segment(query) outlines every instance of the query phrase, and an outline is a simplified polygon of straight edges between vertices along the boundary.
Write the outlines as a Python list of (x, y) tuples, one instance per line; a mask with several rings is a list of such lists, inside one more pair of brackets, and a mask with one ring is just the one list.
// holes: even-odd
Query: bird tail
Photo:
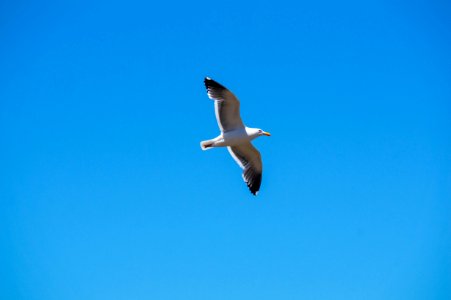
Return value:
[(208, 141), (203, 141), (200, 143), (201, 149), (205, 151), (206, 150), (213, 148), (214, 142), (215, 141), (210, 140), (206, 140)]

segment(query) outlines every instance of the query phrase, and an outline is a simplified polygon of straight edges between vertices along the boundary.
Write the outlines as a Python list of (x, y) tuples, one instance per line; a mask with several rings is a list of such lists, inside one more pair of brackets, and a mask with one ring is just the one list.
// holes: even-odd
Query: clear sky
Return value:
[[(451, 18), (451, 5), (441, 1), (206, 1), (202, 2), (134, 1), (17, 1), (1, 2), (0, 8), (0, 298), (7, 300), (152, 299), (183, 300), (276, 299), (451, 300)], [(242, 117), (247, 125), (271, 132), (273, 136), (259, 138), (254, 143), (262, 153), (264, 168), (262, 188), (257, 198), (251, 195), (241, 178), (241, 171), (224, 148), (202, 152), (198, 142), (218, 135), (212, 102), (207, 97), (202, 81), (208, 75), (231, 89), (241, 99)]]

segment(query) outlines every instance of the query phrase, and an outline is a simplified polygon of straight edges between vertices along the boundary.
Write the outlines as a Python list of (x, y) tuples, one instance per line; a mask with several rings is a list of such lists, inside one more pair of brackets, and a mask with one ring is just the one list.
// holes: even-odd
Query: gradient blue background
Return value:
[[(404, 299), (451, 299), (451, 6), (443, 1), (349, 1), (269, 2), (221, 1), (152, 3), (147, 1), (93, 2), (3, 1), (0, 6), (0, 298), (33, 300), (108, 299)], [(242, 181), (239, 168), (223, 148), (202, 152), (198, 142), (218, 135), (212, 103), (206, 96), (202, 77), (210, 76), (228, 87), (241, 98), (243, 118), (248, 126), (260, 127), (272, 133), (272, 137), (255, 140), (264, 160), (263, 184), (259, 196), (253, 198)]]

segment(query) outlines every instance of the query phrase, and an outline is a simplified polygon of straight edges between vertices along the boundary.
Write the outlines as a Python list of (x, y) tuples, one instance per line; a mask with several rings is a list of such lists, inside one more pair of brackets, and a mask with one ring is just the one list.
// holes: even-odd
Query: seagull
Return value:
[(270, 133), (264, 131), (258, 128), (250, 128), (245, 126), (240, 116), (240, 102), (232, 92), (222, 85), (207, 76), (204, 81), (207, 90), (207, 94), (210, 99), (214, 100), (215, 112), (217, 121), (221, 134), (213, 139), (200, 142), (201, 150), (206, 150), (218, 147), (226, 147), (233, 158), (236, 162), (243, 170), (242, 177), (253, 195), (257, 195), (261, 185), (262, 175), (262, 162), (260, 152), (252, 145), (251, 141), (260, 136), (270, 136)]

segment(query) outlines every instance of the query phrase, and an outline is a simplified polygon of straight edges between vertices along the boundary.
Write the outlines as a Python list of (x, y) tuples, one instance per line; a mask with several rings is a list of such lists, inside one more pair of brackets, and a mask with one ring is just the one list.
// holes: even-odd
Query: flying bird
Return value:
[(251, 141), (256, 138), (262, 136), (270, 136), (270, 133), (264, 131), (258, 128), (250, 128), (245, 126), (240, 116), (240, 102), (232, 92), (222, 85), (207, 76), (204, 81), (207, 91), (208, 97), (214, 101), (215, 112), (217, 121), (221, 134), (217, 137), (213, 139), (200, 142), (202, 150), (206, 150), (218, 147), (226, 147), (233, 158), (236, 162), (243, 170), (242, 176), (252, 194), (256, 196), (261, 186), (262, 176), (262, 162), (260, 152), (252, 145)]

